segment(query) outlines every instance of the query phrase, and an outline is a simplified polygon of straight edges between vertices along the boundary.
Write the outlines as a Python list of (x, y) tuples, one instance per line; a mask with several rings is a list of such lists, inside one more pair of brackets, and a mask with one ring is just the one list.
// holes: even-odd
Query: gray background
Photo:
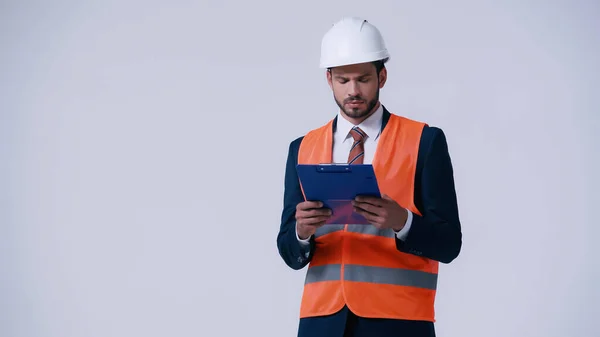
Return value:
[(325, 2), (241, 1), (143, 1), (2, 1), (0, 5), (0, 336), (70, 337), (143, 336), (294, 336), (304, 273), (286, 268), (275, 249), (282, 202), (284, 168), (289, 141), (332, 118), (337, 110), (318, 62), (321, 37), (333, 22), (345, 15), (362, 15), (381, 29), (390, 50), (389, 79), (380, 98), (391, 111), (445, 129), (453, 159), (464, 235), (463, 254), (450, 265), (442, 265), (436, 308), (438, 336), (599, 336), (598, 251), (591, 246), (600, 232), (591, 215), (600, 202), (597, 193), (600, 66), (600, 4), (596, 1), (329, 1)]

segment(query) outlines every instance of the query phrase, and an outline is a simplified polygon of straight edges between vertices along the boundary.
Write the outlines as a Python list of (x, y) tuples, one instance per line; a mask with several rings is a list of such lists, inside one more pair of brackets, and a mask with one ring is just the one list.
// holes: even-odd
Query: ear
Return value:
[(332, 75), (330, 70), (326, 70), (326, 76), (328, 84), (330, 87), (331, 89), (332, 87)]
[(387, 80), (387, 68), (384, 67), (380, 72), (379, 77), (379, 87), (380, 89), (383, 88)]

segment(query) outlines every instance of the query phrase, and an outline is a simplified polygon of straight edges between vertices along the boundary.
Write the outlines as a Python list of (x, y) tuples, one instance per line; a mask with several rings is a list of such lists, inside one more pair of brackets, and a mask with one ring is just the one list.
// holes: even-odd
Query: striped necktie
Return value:
[(348, 164), (363, 164), (364, 156), (364, 139), (367, 135), (361, 129), (357, 127), (353, 127), (350, 131), (351, 136), (354, 138), (354, 142), (350, 151), (348, 159)]

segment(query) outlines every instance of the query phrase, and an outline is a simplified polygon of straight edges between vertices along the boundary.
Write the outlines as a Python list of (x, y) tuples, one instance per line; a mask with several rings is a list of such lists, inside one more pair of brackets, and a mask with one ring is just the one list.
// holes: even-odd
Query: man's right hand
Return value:
[(306, 240), (316, 232), (317, 228), (321, 227), (328, 220), (332, 213), (330, 209), (324, 208), (322, 202), (314, 201), (306, 201), (298, 204), (296, 208), (296, 221), (298, 237), (303, 240)]

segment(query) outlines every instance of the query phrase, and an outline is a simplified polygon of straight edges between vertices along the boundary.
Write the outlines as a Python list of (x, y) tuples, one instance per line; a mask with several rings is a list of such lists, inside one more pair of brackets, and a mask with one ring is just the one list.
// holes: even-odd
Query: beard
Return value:
[[(362, 118), (368, 116), (373, 110), (377, 103), (379, 99), (379, 89), (378, 89), (373, 99), (369, 101), (360, 96), (354, 96), (346, 98), (342, 103), (334, 95), (334, 99), (339, 108), (350, 118)], [(358, 101), (366, 102), (366, 107), (362, 108), (354, 108), (346, 107), (345, 104), (354, 101)]]

